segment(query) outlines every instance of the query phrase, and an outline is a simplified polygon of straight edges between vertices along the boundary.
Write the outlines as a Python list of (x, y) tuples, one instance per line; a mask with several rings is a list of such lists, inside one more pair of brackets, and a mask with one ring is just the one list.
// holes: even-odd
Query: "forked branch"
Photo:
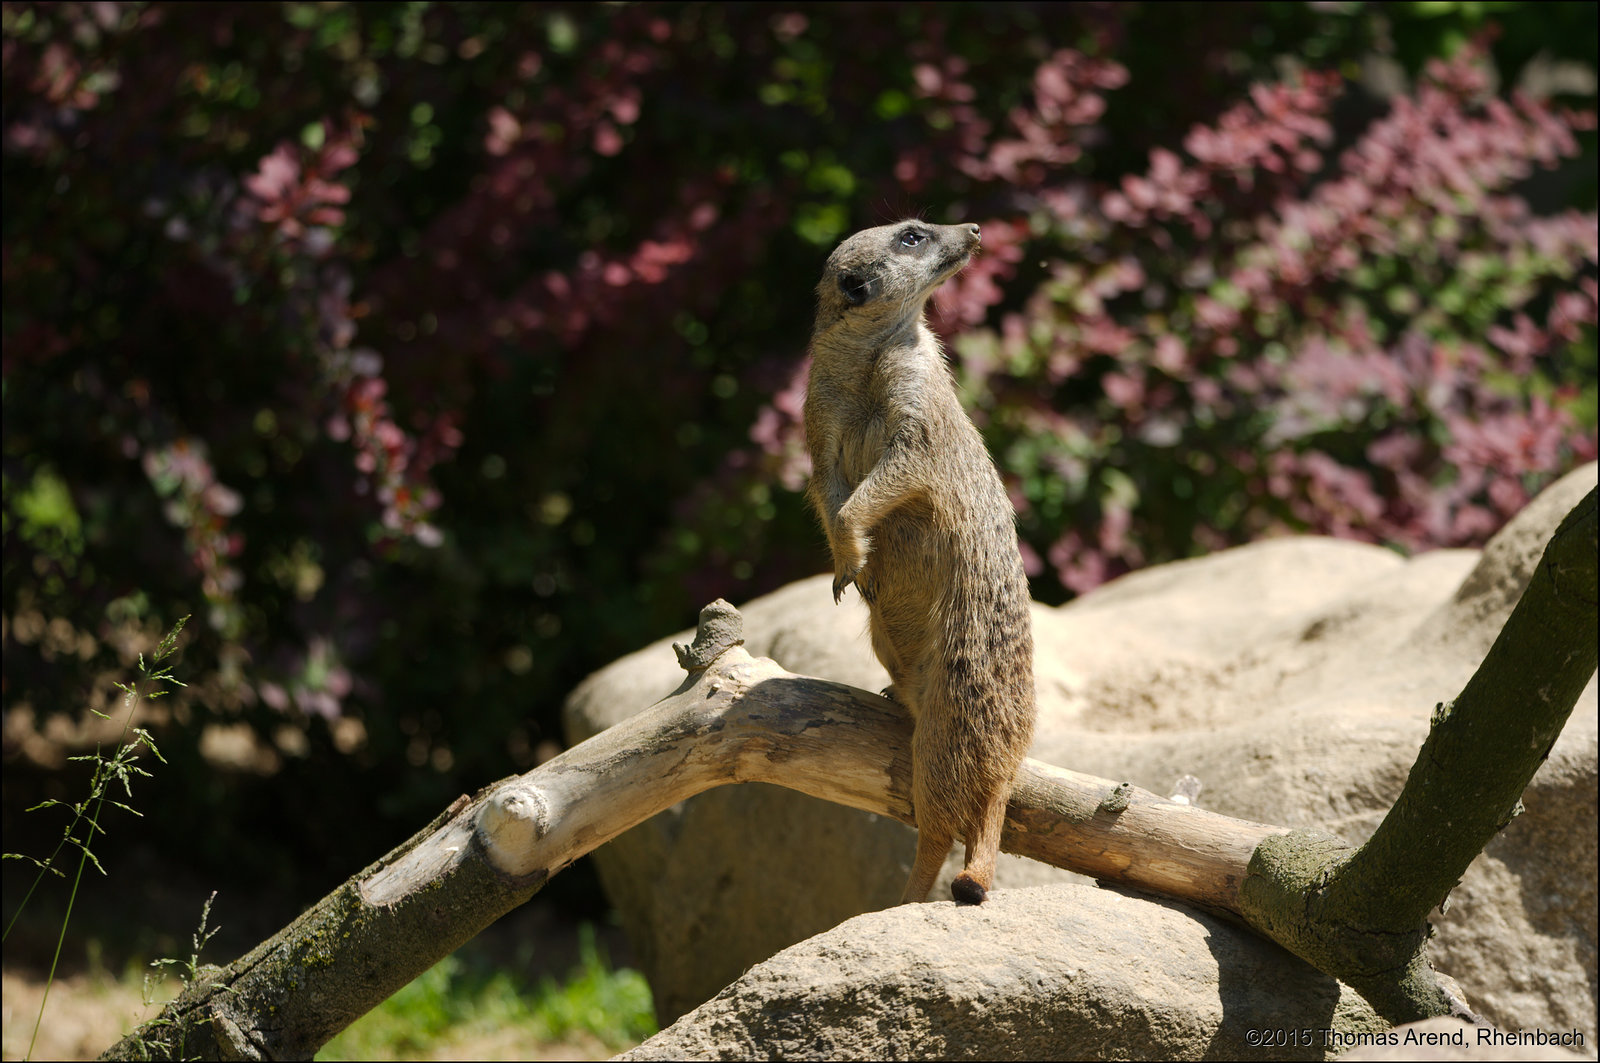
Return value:
[(1441, 905), (1483, 847), (1521, 811), (1520, 798), (1563, 729), (1582, 690), (1595, 673), (1600, 643), (1597, 576), (1600, 541), (1596, 490), (1591, 490), (1558, 526), (1524, 592), (1481, 665), (1456, 700), (1436, 707), (1431, 728), (1399, 798), (1369, 841), (1356, 851), (1324, 835), (1302, 831), (1267, 840), (1256, 854), (1244, 894), (1244, 914), (1257, 929), (1361, 992), (1381, 1015), (1397, 1024), (1447, 1012), (1452, 1005), (1427, 963), (1428, 912)]
[[(790, 673), (743, 650), (740, 614), (721, 600), (704, 609), (694, 645), (676, 648), (688, 676), (671, 696), (529, 772), (460, 799), (429, 827), (336, 890), (272, 939), (192, 989), (103, 1057), (267, 1058), (311, 1055), (333, 1035), (532, 894), (552, 875), (622, 832), (688, 797), (717, 786), (760, 780), (910, 823), (910, 721), (894, 703), (863, 690)], [(1026, 760), (1008, 810), (1003, 848), (1064, 868), (1235, 914), (1325, 971), (1351, 983), (1394, 1023), (1450, 1009), (1425, 959), (1426, 916), (1511, 812), (1595, 667), (1595, 493), (1563, 522), (1527, 592), (1482, 667), (1450, 711), (1440, 713), (1400, 801), (1369, 844), (1354, 853), (1336, 839), (1220, 816), (1133, 787)], [(1448, 846), (1429, 846), (1444, 821), (1455, 823)]]

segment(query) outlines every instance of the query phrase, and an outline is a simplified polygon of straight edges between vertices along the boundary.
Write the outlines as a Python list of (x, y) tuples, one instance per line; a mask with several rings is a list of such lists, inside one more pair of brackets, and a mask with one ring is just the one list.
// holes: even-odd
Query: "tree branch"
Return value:
[(1521, 812), (1520, 798), (1557, 739), (1597, 664), (1597, 494), (1592, 489), (1556, 529), (1525, 591), (1481, 665), (1455, 701), (1437, 706), (1430, 730), (1398, 799), (1369, 841), (1353, 852), (1334, 839), (1308, 831), (1269, 839), (1253, 861), (1245, 892), (1245, 913), (1251, 924), (1313, 964), (1359, 990), (1385, 1018), (1397, 1024), (1451, 1012), (1451, 1002), (1426, 963), (1427, 912), (1440, 905), (1490, 839)]
[[(738, 611), (721, 600), (704, 609), (694, 645), (674, 647), (688, 674), (678, 689), (655, 705), (534, 769), (460, 800), (421, 833), (347, 882), (265, 944), (190, 990), (101, 1058), (190, 1055), (229, 1058), (304, 1056), (506, 912), (531, 898), (550, 876), (622, 832), (682, 800), (716, 786), (760, 780), (913, 824), (910, 796), (910, 720), (895, 703), (860, 689), (791, 673), (745, 652)], [(1596, 505), (1593, 491), (1559, 528), (1530, 586), (1483, 665), (1450, 710), (1441, 709), (1399, 802), (1369, 843), (1354, 853), (1336, 838), (1239, 820), (1180, 804), (1134, 787), (1027, 760), (1012, 796), (1002, 842), (1006, 851), (1242, 917), (1257, 930), (1360, 991), (1394, 1023), (1449, 1012), (1451, 1004), (1425, 960), (1426, 912), (1440, 902), (1487, 840), (1511, 818), (1518, 797), (1559, 733), (1596, 662)]]
[[(531, 898), (551, 875), (631, 827), (704, 789), (760, 780), (910, 823), (910, 719), (890, 700), (850, 686), (792, 674), (743, 650), (740, 614), (720, 600), (705, 609), (694, 646), (676, 648), (689, 674), (678, 690), (654, 706), (539, 766), (458, 802), (425, 830), (338, 888), (277, 935), (167, 1006), (161, 1015), (107, 1051), (102, 1058), (203, 1057), (254, 1059), (311, 1055), (332, 1036), (505, 913)], [(1238, 889), (1256, 844), (1282, 829), (1236, 820), (1168, 801), (1144, 790), (1031, 761), (1025, 763), (1009, 811), (1004, 847), (1013, 852), (1218, 909), (1238, 911)]]

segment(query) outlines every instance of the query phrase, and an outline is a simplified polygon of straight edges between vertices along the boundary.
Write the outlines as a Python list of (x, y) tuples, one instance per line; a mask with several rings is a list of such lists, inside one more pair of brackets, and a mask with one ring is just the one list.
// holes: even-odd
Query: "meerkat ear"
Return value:
[(877, 277), (863, 274), (845, 273), (840, 275), (838, 283), (841, 294), (851, 305), (860, 306), (877, 295), (880, 285)]

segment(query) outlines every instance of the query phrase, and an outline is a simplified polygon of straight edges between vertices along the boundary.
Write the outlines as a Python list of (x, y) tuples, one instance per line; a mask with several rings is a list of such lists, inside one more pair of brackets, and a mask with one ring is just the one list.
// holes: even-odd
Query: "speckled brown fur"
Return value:
[(834, 600), (853, 582), (869, 606), (872, 645), (892, 678), (892, 694), (914, 717), (912, 798), (919, 833), (916, 859), (902, 902), (924, 900), (954, 839), (966, 842), (966, 868), (951, 887), (956, 900), (979, 904), (991, 887), (1007, 798), (1032, 734), (1035, 704), (1028, 588), (1017, 544), (1012, 507), (980, 436), (959, 401), (938, 340), (923, 320), (925, 303), (936, 288), (965, 265), (980, 242), (978, 225), (941, 226), (910, 220), (857, 232), (830, 255), (820, 284), (804, 422), (815, 469), (807, 492), (825, 528), (835, 565)]

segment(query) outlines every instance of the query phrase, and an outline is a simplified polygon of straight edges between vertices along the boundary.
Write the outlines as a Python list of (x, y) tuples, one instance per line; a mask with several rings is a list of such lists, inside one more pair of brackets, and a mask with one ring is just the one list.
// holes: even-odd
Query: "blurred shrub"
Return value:
[[(1057, 601), (1128, 568), (1294, 528), (1417, 547), (1480, 542), (1537, 487), (1595, 450), (1593, 119), (1509, 91), (1533, 76), (1593, 96), (1594, 7), (1574, 4), (1443, 62), (1491, 5), (910, 5), (74, 4), (4, 4), (4, 695), (8, 759), (31, 746), (14, 736), (97, 697), (95, 679), (192, 608), (191, 687), (168, 710), (181, 733), (162, 737), (192, 813), (176, 827), (240, 869), (270, 867), (270, 836), (345, 864), (381, 815), (401, 834), (456, 793), (533, 762), (567, 688), (590, 669), (692, 620), (712, 596), (740, 600), (826, 566), (822, 542), (794, 491), (805, 473), (796, 423), (814, 280), (828, 247), (851, 229), (910, 213), (983, 222), (986, 251), (941, 300), (938, 323), (1014, 495), (1038, 595)], [(235, 762), (278, 779), (271, 801), (247, 802), (200, 762), (219, 725), (254, 742)], [(1384, 71), (1412, 87), (1391, 101), (1376, 87)]]
[[(987, 394), (991, 439), (1012, 481), (1036, 575), (1080, 592), (1128, 569), (1289, 529), (1417, 548), (1481, 544), (1557, 472), (1593, 458), (1596, 215), (1573, 210), (1539, 218), (1509, 189), (1533, 171), (1579, 153), (1573, 129), (1592, 128), (1593, 116), (1561, 114), (1520, 95), (1510, 103), (1487, 95), (1488, 69), (1477, 48), (1463, 48), (1452, 61), (1431, 60), (1418, 86), (1332, 158), (1330, 112), (1343, 86), (1339, 77), (1307, 73), (1252, 87), (1249, 97), (1183, 138), (1182, 153), (1154, 148), (1148, 168), (1103, 191), (1051, 188), (1015, 236), (1045, 273), (1022, 307), (962, 337), (956, 348), (975, 394)], [(994, 278), (975, 270), (956, 284), (953, 314), (977, 324), (998, 295)]]

